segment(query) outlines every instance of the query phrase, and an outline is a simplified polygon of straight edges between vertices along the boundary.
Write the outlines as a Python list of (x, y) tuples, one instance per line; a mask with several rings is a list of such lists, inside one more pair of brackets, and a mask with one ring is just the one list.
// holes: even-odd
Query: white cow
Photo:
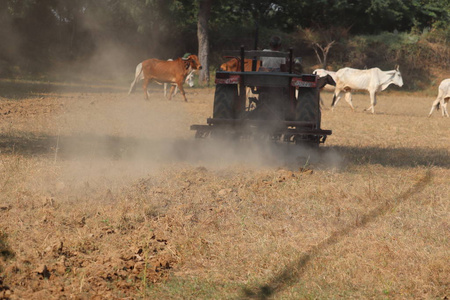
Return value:
[(401, 87), (403, 83), (402, 77), (398, 65), (395, 70), (387, 71), (383, 71), (378, 68), (373, 68), (365, 70), (346, 68), (341, 69), (336, 72), (336, 85), (332, 105), (332, 110), (336, 106), (341, 97), (342, 92), (345, 92), (345, 99), (354, 111), (352, 103), (351, 90), (367, 90), (369, 93), (371, 102), (371, 106), (364, 110), (371, 110), (374, 114), (374, 107), (376, 104), (376, 93), (384, 90), (391, 84), (395, 84)]
[[(135, 73), (135, 79), (132, 83), (129, 90), (128, 95), (129, 93), (130, 95), (133, 90), (134, 85), (139, 81), (144, 80), (144, 75), (142, 71), (141, 73), (142, 67), (142, 63), (139, 63), (136, 68)], [(194, 85), (194, 70), (191, 69), (187, 76), (186, 75), (185, 83), (186, 83), (191, 87), (195, 86)], [(164, 97), (167, 97), (167, 91), (168, 83), (164, 83)], [(175, 90), (173, 96), (177, 95), (178, 89), (177, 84), (175, 83), (170, 84), (175, 86)], [(172, 59), (168, 59), (168, 61), (173, 61)], [(162, 83), (156, 82), (160, 85)]]
[(442, 114), (443, 118), (445, 116), (449, 117), (449, 115), (447, 109), (447, 105), (450, 100), (450, 78), (448, 79), (444, 79), (440, 84), (438, 90), (438, 95), (435, 101), (433, 102), (431, 110), (428, 116), (429, 118), (433, 112), (435, 108), (438, 109), (440, 104), (442, 107)]

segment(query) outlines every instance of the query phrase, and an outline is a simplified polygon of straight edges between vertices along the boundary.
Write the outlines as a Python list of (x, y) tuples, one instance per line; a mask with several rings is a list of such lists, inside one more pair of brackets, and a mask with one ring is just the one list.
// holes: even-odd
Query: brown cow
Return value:
[[(162, 83), (176, 83), (177, 86), (185, 101), (187, 101), (183, 87), (186, 78), (192, 70), (200, 70), (202, 67), (197, 56), (195, 55), (190, 55), (186, 58), (179, 58), (173, 61), (169, 61), (154, 59), (149, 59), (142, 62), (142, 69), (136, 72), (134, 80), (130, 87), (129, 94), (130, 94), (138, 80), (144, 78), (143, 87), (146, 101), (148, 99), (148, 93), (147, 88), (149, 83), (153, 80)], [(171, 99), (175, 86), (172, 85), (169, 95), (169, 100)]]
[[(241, 70), (241, 59), (235, 57), (224, 63), (220, 66), (220, 70), (224, 71), (233, 72), (240, 72)], [(247, 72), (251, 72), (252, 70), (253, 59), (244, 59), (244, 71)], [(248, 86), (246, 89), (246, 96), (248, 97), (252, 95), (253, 95), (252, 89)], [(256, 64), (256, 71), (258, 71), (261, 66), (261, 61), (257, 59)]]
[[(220, 66), (221, 71), (240, 72), (241, 70), (241, 60), (238, 58), (233, 58), (228, 61), (224, 63)], [(251, 59), (245, 59), (244, 67), (244, 71), (248, 72), (253, 70), (252, 69), (252, 64), (253, 60)], [(256, 72), (261, 66), (261, 61), (257, 59)]]

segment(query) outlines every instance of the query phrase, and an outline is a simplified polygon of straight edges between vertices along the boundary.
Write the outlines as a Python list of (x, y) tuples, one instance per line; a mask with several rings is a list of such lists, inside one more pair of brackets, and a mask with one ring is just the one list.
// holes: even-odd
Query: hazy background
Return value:
[[(192, 133), (188, 127), (193, 123), (204, 124), (207, 114), (196, 120), (191, 119), (185, 103), (167, 102), (162, 97), (162, 87), (153, 85), (153, 104), (143, 102), (140, 84), (131, 98), (123, 95), (133, 79), (136, 64), (150, 57), (164, 59), (173, 58), (198, 51), (197, 28), (200, 1), (182, 1), (136, 0), (130, 1), (108, 0), (27, 0), (19, 1), (5, 0), (0, 3), (0, 78), (38, 82), (24, 97), (42, 95), (53, 91), (71, 98), (71, 92), (84, 90), (95, 94), (78, 97), (60, 118), (61, 158), (84, 159), (89, 167), (105, 159), (107, 164), (124, 160), (141, 170), (148, 170), (169, 162), (189, 162), (213, 165), (223, 163), (229, 164), (282, 165), (299, 159), (298, 152), (290, 153), (289, 146), (258, 144), (232, 146), (207, 142), (191, 141)], [(329, 53), (328, 66), (332, 69), (348, 66), (360, 68), (378, 67), (389, 70), (400, 63), (405, 84), (402, 90), (426, 89), (440, 82), (440, 70), (450, 67), (449, 39), (450, 35), (450, 9), (448, 1), (440, 0), (402, 3), (394, 0), (372, 1), (356, 4), (348, 0), (334, 1), (249, 1), (234, 0), (230, 1), (213, 1), (209, 18), (210, 59), (212, 71), (223, 61), (222, 50), (236, 49), (240, 46), (266, 48), (270, 35), (282, 35), (284, 51), (292, 45), (296, 56), (303, 56), (306, 72), (320, 66), (314, 49), (335, 41)], [(306, 152), (296, 165), (303, 165), (325, 159), (331, 167), (342, 165), (342, 159), (334, 153), (326, 153), (321, 157)], [(4, 81), (0, 81), (0, 97), (8, 97), (23, 86), (16, 85), (5, 88)], [(65, 83), (60, 85), (41, 85), (43, 81)], [(103, 168), (99, 168), (99, 174), (105, 174)], [(210, 103), (213, 95), (207, 95), (208, 99)], [(212, 112), (211, 106), (204, 111)], [(189, 99), (191, 90), (187, 89)]]
[[(270, 35), (277, 34), (283, 38), (283, 51), (293, 46), (295, 56), (301, 56), (307, 71), (320, 66), (315, 51), (335, 40), (328, 56), (328, 66), (332, 69), (348, 66), (360, 68), (378, 67), (391, 70), (396, 64), (400, 64), (405, 83), (403, 89), (418, 90), (436, 84), (435, 68), (449, 68), (450, 63), (448, 42), (450, 38), (450, 4), (447, 0), (405, 1), (389, 0), (356, 2), (347, 0), (331, 1), (300, 1), (289, 0), (267, 1), (218, 0), (212, 1), (208, 24), (210, 65), (213, 71), (223, 60), (221, 50), (237, 49), (241, 44), (249, 48), (266, 48)], [(90, 82), (97, 80), (113, 80), (124, 84), (130, 81), (136, 65), (145, 59), (152, 57), (163, 59), (173, 58), (198, 51), (197, 26), (200, 2), (207, 2), (211, 0), (132, 0), (128, 1), (112, 0), (25, 0), (19, 1), (1, 0), (0, 8), (0, 77)]]

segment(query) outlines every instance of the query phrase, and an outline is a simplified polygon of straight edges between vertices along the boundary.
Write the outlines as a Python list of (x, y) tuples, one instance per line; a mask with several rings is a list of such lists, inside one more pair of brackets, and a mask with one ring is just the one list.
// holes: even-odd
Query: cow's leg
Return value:
[(164, 83), (164, 97), (167, 98), (167, 83)]
[[(439, 109), (439, 105), (441, 101), (441, 100), (439, 97), (433, 102), (432, 107), (428, 116), (429, 117), (431, 116), (434, 110), (435, 109)], [(444, 111), (441, 112), (444, 114)]]
[(352, 110), (353, 111), (354, 111), (354, 107), (352, 103), (352, 95), (350, 91), (346, 91), (348, 92), (345, 92), (345, 99), (347, 103), (348, 103)]
[(372, 114), (374, 114), (374, 107), (376, 104), (376, 93), (374, 92), (369, 92), (370, 96), (371, 104), (372, 105), (363, 111), (367, 111), (371, 110)]
[(184, 80), (179, 81), (177, 82), (177, 86), (185, 101), (186, 102), (188, 101), (185, 95), (185, 90), (184, 92), (183, 84)]
[(335, 106), (336, 106), (340, 99), (341, 98), (342, 90), (340, 90), (336, 89), (333, 97), (332, 106), (332, 111), (334, 111)]
[(145, 77), (143, 84), (143, 88), (144, 92), (145, 100), (149, 100), (149, 96), (148, 89), (147, 91), (148, 85), (150, 80), (146, 78)]
[(447, 105), (450, 99), (450, 98), (447, 98), (443, 100), (442, 106), (443, 116), (445, 116), (449, 117), (449, 115), (447, 109)]
[(169, 94), (169, 98), (167, 99), (171, 100), (175, 89), (175, 86), (173, 85), (172, 84), (170, 90)]

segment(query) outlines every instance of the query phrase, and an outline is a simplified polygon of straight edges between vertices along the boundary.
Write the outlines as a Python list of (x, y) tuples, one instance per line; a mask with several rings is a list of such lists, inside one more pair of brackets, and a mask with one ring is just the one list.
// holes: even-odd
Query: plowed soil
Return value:
[(187, 88), (187, 103), (178, 95), (171, 101), (165, 100), (160, 86), (153, 86), (150, 101), (145, 101), (141, 92), (126, 96), (127, 88), (108, 85), (90, 86), (12, 81), (2, 81), (0, 98), (0, 299), (157, 299), (277, 298), (290, 299), (313, 298), (348, 298), (443, 299), (450, 294), (448, 261), (450, 146), (449, 120), (437, 114), (426, 118), (434, 97), (385, 92), (379, 98), (375, 116), (362, 111), (370, 103), (367, 94), (355, 94), (356, 113), (342, 101), (334, 112), (328, 109), (332, 95), (324, 93), (323, 128), (334, 131), (320, 150), (311, 151), (291, 145), (275, 144), (265, 141), (232, 144), (218, 141), (195, 140), (190, 124), (205, 124), (212, 113), (214, 89)]

